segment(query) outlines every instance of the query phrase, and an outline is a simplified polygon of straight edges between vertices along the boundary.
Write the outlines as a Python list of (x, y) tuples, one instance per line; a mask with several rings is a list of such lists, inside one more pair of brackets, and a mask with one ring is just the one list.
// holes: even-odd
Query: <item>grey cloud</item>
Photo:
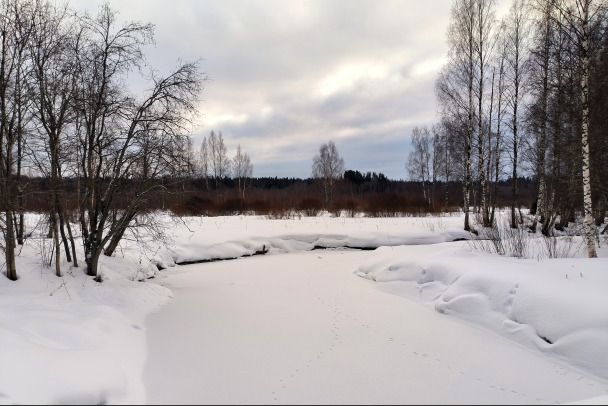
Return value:
[[(238, 144), (251, 155), (255, 176), (309, 176), (312, 157), (323, 142), (333, 139), (350, 169), (381, 172), (392, 178), (403, 178), (411, 130), (414, 125), (429, 125), (435, 120), (434, 83), (441, 59), (448, 53), (445, 37), (452, 2), (445, 0), (269, 0), (174, 0), (170, 2), (158, 0), (109, 0), (122, 18), (155, 23), (156, 44), (147, 50), (149, 61), (163, 73), (174, 67), (178, 59), (191, 60), (202, 58), (201, 68), (210, 76), (202, 96), (201, 110), (205, 118), (195, 137), (196, 144), (212, 130), (222, 131), (229, 149), (235, 150)], [(78, 8), (91, 8), (98, 3), (91, 0), (75, 0), (70, 3)]]

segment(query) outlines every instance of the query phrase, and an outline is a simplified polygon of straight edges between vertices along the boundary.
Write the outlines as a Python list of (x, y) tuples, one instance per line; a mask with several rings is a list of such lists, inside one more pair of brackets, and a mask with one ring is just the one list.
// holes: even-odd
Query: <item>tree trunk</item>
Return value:
[(65, 223), (62, 211), (60, 209), (58, 214), (59, 222), (59, 228), (66, 256), (66, 261), (68, 262), (72, 262), (72, 258), (68, 241), (65, 231)]
[(490, 218), (491, 224), (494, 224), (495, 214), (495, 210), (496, 202), (498, 194), (498, 186), (500, 167), (501, 126), (502, 112), (503, 83), (504, 69), (504, 59), (501, 59), (501, 62), (499, 74), (498, 95), (497, 118), (496, 143), (495, 150), (495, 168), (493, 192), (494, 198), (494, 204), (492, 207), (491, 217)]
[(484, 213), (487, 217), (487, 223), (486, 227), (490, 227), (493, 222), (493, 216), (495, 204), (495, 199), (492, 199), (491, 189), (490, 185), (491, 175), (491, 162), (493, 153), (492, 150), (492, 120), (494, 97), (494, 90), (495, 70), (493, 70), (492, 76), (491, 91), (489, 112), (488, 125), (488, 138), (487, 142), (488, 146), (488, 150), (486, 167), (485, 172), (486, 170), (487, 190), (487, 196), (488, 201), (487, 203), (487, 207)]
[(115, 235), (110, 239), (110, 241), (104, 251), (104, 255), (109, 257), (112, 256), (117, 247), (125, 232), (127, 227), (122, 227), (117, 230)]
[(18, 279), (15, 260), (15, 244), (13, 224), (13, 216), (11, 210), (7, 209), (5, 214), (6, 224), (6, 230), (5, 253), (6, 267), (7, 275), (8, 279), (15, 281)]
[(54, 209), (51, 213), (51, 219), (52, 237), (54, 242), (55, 254), (55, 264), (56, 276), (60, 277), (62, 276), (60, 263), (61, 259), (60, 251), (61, 249), (59, 238), (59, 226), (58, 215)]
[(595, 231), (593, 215), (592, 197), (590, 173), (590, 159), (589, 142), (588, 138), (589, 134), (589, 78), (590, 74), (589, 59), (589, 29), (588, 25), (589, 19), (589, 8), (591, 0), (587, 0), (583, 2), (582, 39), (582, 76), (581, 80), (582, 102), (582, 129), (581, 133), (582, 155), (583, 192), (585, 236), (588, 258), (597, 258), (597, 254), (595, 244)]
[(96, 234), (91, 234), (91, 238), (87, 241), (85, 241), (85, 260), (87, 267), (87, 275), (98, 277), (98, 266), (99, 258), (101, 254), (101, 249), (98, 242), (94, 236)]
[(546, 175), (545, 170), (546, 140), (548, 116), (548, 99), (549, 87), (548, 83), (549, 77), (549, 54), (550, 50), (549, 37), (549, 22), (547, 22), (547, 28), (545, 34), (545, 40), (542, 71), (543, 77), (541, 107), (541, 125), (537, 150), (537, 174), (539, 182), (539, 186), (536, 210), (532, 227), (532, 231), (536, 231), (538, 222), (544, 223), (546, 215), (546, 193)]
[(24, 211), (23, 190), (21, 174), (22, 168), (22, 143), (21, 118), (21, 114), (19, 114), (18, 126), (19, 126), (18, 136), (17, 143), (17, 170), (16, 174), (18, 195), (17, 196), (17, 208), (19, 215), (19, 219), (17, 225), (16, 223), (17, 228), (16, 232), (17, 236), (17, 244), (23, 245), (24, 241)]
[(137, 212), (133, 212), (125, 216), (121, 225), (117, 229), (116, 233), (112, 237), (104, 250), (104, 255), (108, 256), (112, 256), (132, 220), (135, 216)]
[(469, 213), (469, 196), (471, 184), (472, 149), (473, 131), (473, 51), (473, 33), (469, 32), (469, 53), (468, 58), (469, 62), (468, 79), (468, 122), (466, 146), (466, 158), (465, 177), (463, 190), (464, 210), (465, 214), (464, 225), (464, 230), (471, 231)]
[[(483, 61), (483, 47), (480, 51), (480, 69), (478, 87), (478, 114), (477, 121), (478, 131), (477, 138), (479, 185), (479, 196), (480, 204), (479, 206), (482, 213), (482, 223), (484, 227), (488, 227), (488, 211), (486, 195), (486, 188), (485, 165), (483, 123), (482, 119), (483, 97), (484, 76)], [(481, 36), (482, 26), (480, 21), (480, 34)], [(483, 40), (480, 45), (483, 46)]]
[(516, 130), (514, 130), (513, 157), (513, 169), (512, 176), (513, 180), (512, 189), (511, 214), (511, 228), (517, 228), (516, 210), (518, 203), (518, 195), (517, 172), (517, 161), (518, 157), (517, 150), (518, 146), (517, 145), (516, 134)]
[(96, 277), (96, 281), (98, 277), (99, 279), (98, 266), (99, 262), (99, 258), (101, 253), (100, 251), (96, 251), (90, 258), (85, 259), (85, 261), (87, 265), (87, 275)]

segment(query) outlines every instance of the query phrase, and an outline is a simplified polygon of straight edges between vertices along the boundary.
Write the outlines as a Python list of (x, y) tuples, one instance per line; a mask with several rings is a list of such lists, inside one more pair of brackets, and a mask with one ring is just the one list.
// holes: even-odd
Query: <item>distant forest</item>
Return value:
[[(248, 214), (269, 215), (278, 218), (289, 218), (301, 212), (306, 215), (316, 215), (326, 209), (334, 215), (365, 215), (375, 217), (384, 217), (435, 214), (461, 211), (462, 201), (462, 184), (458, 181), (429, 183), (425, 185), (421, 181), (390, 180), (382, 173), (346, 170), (341, 180), (336, 184), (332, 204), (327, 208), (323, 200), (322, 180), (316, 178), (274, 177), (254, 177), (248, 179), (248, 186), (245, 194), (239, 191), (237, 178), (225, 177), (220, 183), (208, 182), (204, 177), (164, 178), (165, 185), (141, 203), (141, 212), (168, 211), (176, 215), (193, 216), (203, 215), (208, 216)], [(27, 212), (48, 212), (51, 186), (48, 178), (29, 178), (22, 179), (31, 191), (24, 196), (23, 209)], [(535, 180), (521, 176), (518, 180), (521, 208), (530, 209), (534, 203), (537, 192)], [(66, 212), (77, 214), (79, 180), (74, 178), (64, 178)], [(134, 182), (125, 180), (119, 188), (118, 197), (114, 202), (113, 210), (122, 210), (128, 207), (138, 189)], [(503, 208), (510, 206), (512, 179), (497, 182), (496, 207)], [(424, 189), (432, 190), (430, 201), (424, 197)], [(472, 198), (475, 205), (476, 194), (472, 193)]]
[[(239, 196), (235, 179), (225, 178), (221, 188), (206, 188), (203, 179), (186, 179), (182, 185), (175, 185), (163, 194), (162, 202), (155, 200), (154, 209), (167, 209), (177, 214), (202, 215), (260, 214), (271, 215), (281, 218), (294, 216), (294, 212), (301, 211), (308, 215), (315, 215), (325, 208), (335, 215), (346, 215), (353, 216), (359, 214), (375, 217), (383, 217), (434, 214), (461, 211), (462, 201), (462, 184), (457, 181), (447, 183), (439, 181), (432, 185), (426, 185), (432, 189), (433, 196), (431, 205), (423, 196), (423, 182), (388, 179), (383, 173), (368, 172), (364, 174), (355, 170), (347, 170), (335, 188), (333, 200), (329, 207), (324, 206), (321, 180), (313, 178), (295, 178), (265, 177), (253, 178), (244, 199)], [(524, 208), (530, 208), (536, 198), (536, 186), (533, 180), (523, 177), (518, 179), (520, 191), (520, 202)], [(510, 203), (511, 180), (498, 181), (497, 207), (508, 207)]]

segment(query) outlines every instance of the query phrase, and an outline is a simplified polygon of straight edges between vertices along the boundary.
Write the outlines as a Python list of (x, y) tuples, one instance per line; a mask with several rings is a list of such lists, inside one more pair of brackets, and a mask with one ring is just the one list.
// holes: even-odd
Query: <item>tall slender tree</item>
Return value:
[(504, 39), (504, 35), (506, 28), (506, 24), (502, 23), (500, 29), (499, 51), (497, 57), (497, 67), (498, 73), (496, 97), (497, 110), (496, 115), (496, 130), (492, 132), (492, 122), (490, 119), (490, 133), (494, 135), (495, 144), (493, 148), (494, 177), (493, 182), (493, 190), (492, 194), (493, 198), (492, 210), (490, 216), (490, 223), (495, 225), (495, 210), (497, 202), (498, 192), (498, 184), (501, 174), (501, 162), (503, 146), (503, 139), (502, 126), (505, 114), (505, 84), (507, 52), (507, 46), (508, 42)]
[(210, 188), (209, 182), (210, 170), (210, 159), (208, 141), (207, 137), (204, 137), (201, 143), (199, 154), (199, 167), (201, 174), (204, 179), (206, 188), (208, 191)]
[(429, 129), (425, 126), (421, 127), (415, 126), (412, 131), (411, 141), (412, 147), (407, 160), (406, 167), (410, 180), (414, 181), (421, 182), (424, 200), (430, 208), (432, 200), (431, 193), (431, 176), (434, 175), (433, 166), (434, 144)]
[(22, 117), (26, 114), (27, 99), (24, 95), (25, 84), (30, 72), (30, 67), (27, 57), (27, 48), (33, 28), (33, 8), (35, 4), (29, 1), (3, 0), (0, 3), (0, 209), (3, 213), (0, 223), (0, 230), (4, 238), (4, 247), (6, 274), (9, 279), (14, 280), (18, 279), (15, 261), (16, 235), (15, 216), (17, 206), (17, 200), (14, 193), (14, 188), (17, 177), (15, 173), (15, 159), (14, 150), (23, 134), (24, 129)]
[(221, 197), (221, 188), (224, 178), (230, 176), (230, 169), (231, 163), (227, 153), (227, 148), (224, 142), (224, 139), (221, 131), (216, 132), (212, 130), (208, 138), (208, 144), (209, 158), (211, 173), (215, 182), (215, 185), (218, 198)]
[(475, 21), (476, 25), (474, 33), (474, 41), (476, 65), (477, 85), (476, 91), (477, 103), (477, 155), (480, 203), (482, 215), (482, 222), (484, 227), (490, 226), (487, 194), (488, 190), (487, 178), (485, 174), (485, 170), (486, 150), (484, 145), (489, 137), (489, 133), (485, 131), (484, 120), (484, 100), (486, 96), (485, 83), (488, 68), (497, 36), (493, 33), (496, 22), (494, 16), (495, 0), (477, 0)]
[(232, 161), (233, 163), (233, 172), (234, 176), (237, 180), (238, 184), (238, 189), (240, 198), (245, 199), (245, 192), (248, 186), (249, 179), (251, 178), (253, 171), (253, 166), (250, 159), (248, 153), (242, 150), (240, 144), (237, 147), (236, 154)]
[[(40, 131), (44, 154), (31, 154), (38, 161), (38, 167), (49, 179), (51, 192), (49, 212), (51, 229), (55, 247), (55, 267), (57, 276), (61, 276), (61, 261), (60, 238), (63, 242), (67, 262), (74, 262), (74, 266), (78, 266), (74, 239), (66, 213), (63, 182), (61, 175), (62, 157), (67, 144), (66, 139), (68, 127), (72, 122), (74, 116), (72, 108), (77, 84), (79, 78), (75, 64), (79, 41), (76, 21), (71, 21), (67, 7), (58, 8), (53, 3), (39, 3), (35, 18), (35, 29), (31, 39), (30, 54), (36, 86), (32, 88), (33, 109), (37, 127)], [(65, 232), (67, 227), (69, 242)]]
[(560, 3), (558, 9), (565, 19), (574, 38), (580, 65), (581, 128), (580, 132), (582, 152), (583, 209), (585, 238), (588, 258), (597, 258), (595, 240), (595, 226), (592, 199), (591, 180), (591, 169), (589, 139), (590, 105), (589, 95), (591, 71), (590, 67), (591, 49), (591, 20), (593, 12), (602, 10), (593, 7), (593, 0), (575, 0), (573, 5)]
[(336, 185), (339, 180), (342, 179), (344, 172), (344, 160), (340, 155), (334, 142), (330, 140), (328, 143), (324, 143), (320, 146), (319, 151), (313, 158), (312, 171), (313, 178), (321, 179), (325, 200), (325, 206), (328, 210), (331, 206), (333, 201), (333, 192)]
[(463, 135), (462, 176), (464, 225), (464, 230), (471, 231), (470, 214), (470, 197), (472, 181), (473, 136), (475, 129), (474, 87), (475, 75), (475, 47), (477, 0), (455, 0), (452, 6), (450, 23), (448, 29), (448, 61), (436, 83), (437, 94), (443, 115), (449, 118), (451, 122), (462, 122), (466, 130)]
[(517, 228), (519, 223), (517, 213), (519, 209), (518, 184), (520, 155), (521, 107), (525, 94), (524, 87), (526, 78), (525, 61), (527, 53), (528, 30), (526, 16), (529, 12), (525, 0), (513, 0), (506, 19), (506, 59), (508, 67), (506, 78), (507, 82), (507, 102), (510, 108), (511, 149), (512, 181), (510, 228)]

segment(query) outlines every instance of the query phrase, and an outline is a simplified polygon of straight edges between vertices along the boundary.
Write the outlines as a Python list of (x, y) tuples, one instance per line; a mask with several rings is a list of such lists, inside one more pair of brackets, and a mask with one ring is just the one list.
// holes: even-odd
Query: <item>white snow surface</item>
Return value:
[[(49, 258), (49, 243), (36, 233), (35, 216), (29, 221), (32, 235), (20, 249), (17, 261), (19, 278), (15, 283), (0, 274), (0, 404), (146, 404), (151, 380), (143, 375), (150, 356), (147, 319), (178, 299), (183, 289), (169, 274), (183, 275), (204, 270), (207, 264), (185, 266), (176, 264), (245, 257), (260, 254), (282, 254), (279, 267), (298, 270), (310, 283), (286, 285), (279, 273), (256, 269), (255, 281), (273, 289), (279, 297), (303, 294), (299, 290), (330, 286), (332, 273), (307, 272), (310, 262), (297, 255), (318, 248), (378, 248), (362, 256), (360, 251), (343, 251), (344, 265), (350, 267), (343, 283), (377, 292), (364, 304), (368, 315), (374, 315), (374, 303), (389, 300), (392, 307), (415, 303), (454, 322), (481, 330), (492, 340), (504, 341), (530, 352), (530, 360), (549, 360), (588, 388), (574, 396), (562, 396), (556, 402), (578, 404), (608, 404), (608, 250), (603, 240), (596, 259), (587, 259), (580, 239), (561, 240), (565, 258), (548, 258), (546, 242), (537, 234), (531, 235), (528, 259), (490, 253), (465, 240), (472, 236), (462, 229), (462, 216), (377, 218), (323, 216), (314, 217), (298, 216), (288, 219), (272, 219), (262, 216), (202, 217), (181, 219), (178, 223), (163, 215), (169, 237), (159, 240), (141, 233), (138, 242), (129, 235), (113, 257), (102, 256), (100, 266), (101, 284), (85, 274), (81, 257), (78, 269), (64, 261), (63, 277), (56, 277), (53, 268), (40, 264)], [(220, 262), (226, 271), (219, 274), (239, 282), (237, 269), (250, 260), (249, 266), (265, 263), (254, 258)], [(255, 317), (266, 318), (270, 315), (250, 310), (248, 324), (272, 326), (272, 320), (256, 322)], [(292, 314), (305, 318), (311, 304), (295, 301)], [(275, 328), (253, 330), (261, 343), (277, 333)], [(481, 347), (453, 347), (453, 351), (470, 351), (473, 358), (484, 357)], [(165, 334), (171, 331), (173, 321), (154, 318), (155, 332), (166, 323)], [(373, 356), (359, 359), (373, 373), (379, 369)], [(172, 307), (172, 311), (188, 319), (194, 314), (192, 309)], [(205, 296), (207, 281), (191, 285), (198, 296)], [(406, 399), (394, 400), (378, 395), (375, 403), (412, 403)], [(191, 348), (171, 348), (186, 358)], [(208, 403), (205, 399), (181, 399), (185, 403)], [(286, 398), (288, 403), (306, 403), (308, 399)], [(331, 403), (331, 394), (315, 403)], [(286, 357), (296, 359), (302, 355), (295, 351)], [(192, 329), (205, 322), (192, 320)], [(556, 379), (555, 389), (558, 394), (562, 384)], [(260, 362), (260, 376), (264, 377), (264, 364)], [(237, 351), (231, 361), (238, 366)], [(318, 250), (319, 259), (329, 251)], [(175, 282), (163, 283), (164, 277)], [(202, 348), (211, 343), (199, 342)]]

